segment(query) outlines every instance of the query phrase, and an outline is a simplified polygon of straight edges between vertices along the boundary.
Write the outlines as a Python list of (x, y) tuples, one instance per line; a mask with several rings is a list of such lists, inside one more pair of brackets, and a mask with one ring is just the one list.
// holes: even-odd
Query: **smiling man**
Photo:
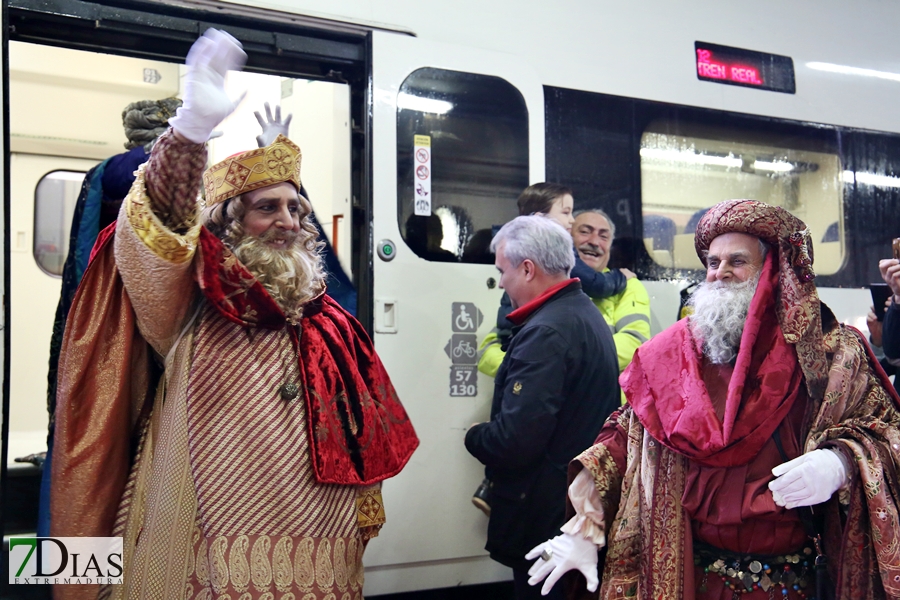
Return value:
[(528, 587), (526, 552), (538, 542), (558, 531), (564, 520), (566, 465), (570, 458), (588, 447), (605, 419), (619, 404), (615, 350), (609, 329), (582, 289), (579, 279), (569, 277), (575, 261), (570, 237), (560, 224), (540, 216), (520, 216), (502, 227), (490, 246), (496, 253), (496, 265), (500, 273), (500, 287), (506, 290), (515, 309), (508, 316), (515, 326), (508, 351), (496, 375), (490, 422), (474, 425), (465, 436), (466, 449), (486, 466), (485, 475), (491, 482), (491, 504), (486, 547), (494, 560), (513, 568), (517, 600), (539, 596), (536, 589)]
[[(636, 350), (650, 338), (650, 299), (645, 287), (636, 277), (629, 277), (625, 289), (620, 293), (601, 299), (592, 298), (593, 302), (603, 316), (613, 335), (617, 353), (619, 370), (623, 371), (630, 363)], [(572, 228), (572, 235), (577, 251), (583, 262), (598, 272), (608, 272), (612, 244), (615, 236), (615, 225), (606, 213), (600, 209), (591, 209), (576, 213), (576, 217)]]
[[(214, 127), (235, 109), (223, 86), (226, 70), (242, 67), (246, 55), (230, 35), (211, 29), (193, 45), (189, 55), (184, 104), (158, 141), (123, 204), (115, 229), (102, 234), (71, 311), (61, 358), (51, 532), (55, 536), (123, 536), (125, 584), (110, 591), (112, 598), (347, 598), (361, 598), (363, 582), (362, 550), (385, 521), (379, 482), (401, 471), (419, 441), (364, 328), (327, 295), (310, 204), (300, 193), (300, 149), (283, 135), (205, 169), (206, 143)], [(95, 598), (98, 591), (87, 586), (60, 586), (56, 598)], [(206, 201), (198, 197), (202, 174)]]

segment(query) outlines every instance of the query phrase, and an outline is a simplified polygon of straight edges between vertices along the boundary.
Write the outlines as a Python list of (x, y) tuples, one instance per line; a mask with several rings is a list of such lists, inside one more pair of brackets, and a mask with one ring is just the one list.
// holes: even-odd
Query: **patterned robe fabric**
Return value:
[[(804, 451), (838, 444), (852, 451), (858, 476), (848, 491), (834, 496), (824, 507), (829, 518), (825, 541), (830, 570), (838, 598), (900, 598), (900, 516), (897, 503), (898, 482), (894, 465), (900, 461), (900, 411), (873, 356), (867, 355), (865, 342), (854, 329), (838, 325), (823, 338), (830, 360), (826, 396), (828, 400), (811, 407), (810, 423), (805, 432)], [(608, 544), (598, 597), (606, 599), (627, 597), (689, 599), (694, 597), (690, 523), (681, 505), (688, 458), (661, 445), (648, 434), (628, 405), (611, 417), (600, 434), (608, 440), (585, 451), (570, 465), (570, 480), (584, 467), (591, 472), (607, 518)], [(837, 519), (838, 509), (846, 516)]]
[[(162, 186), (157, 170), (182, 179), (198, 167), (201, 147), (190, 149), (169, 135), (161, 137), (150, 163), (140, 171), (115, 225), (101, 235), (73, 308), (71, 333), (67, 328), (60, 379), (63, 394), (56, 440), (62, 450), (53, 471), (54, 486), (85, 502), (53, 504), (53, 535), (111, 535), (124, 537), (125, 586), (59, 586), (56, 598), (190, 598), (244, 600), (357, 600), (362, 595), (364, 546), (385, 521), (379, 482), (400, 471), (419, 442), (364, 329), (332, 300), (323, 295), (306, 306), (298, 324), (289, 323), (271, 297), (221, 243), (184, 213), (185, 194), (196, 194), (196, 186), (175, 186), (175, 198), (152, 199), (146, 191), (151, 180)], [(180, 233), (167, 228), (154, 211), (159, 207), (185, 226)], [(156, 386), (150, 348), (164, 361), (165, 372)], [(291, 400), (280, 396), (283, 383), (294, 383), (299, 393)]]
[[(801, 434), (803, 453), (820, 448), (836, 449), (853, 464), (849, 489), (842, 489), (816, 511), (825, 510), (824, 550), (837, 598), (900, 598), (900, 485), (896, 465), (900, 464), (900, 400), (859, 331), (836, 323), (829, 310), (820, 303), (814, 283), (812, 244), (805, 224), (783, 209), (751, 200), (730, 200), (711, 207), (698, 225), (694, 244), (702, 261), (713, 239), (725, 233), (738, 232), (754, 236), (767, 243), (774, 254), (768, 262), (777, 266), (777, 285), (771, 310), (759, 318), (776, 320), (784, 341), (794, 348), (807, 398)], [(570, 479), (585, 467), (592, 474), (606, 518), (607, 545), (598, 596), (605, 599), (626, 597), (692, 599), (696, 597), (690, 517), (682, 505), (689, 458), (669, 439), (665, 445), (650, 434), (646, 413), (628, 405), (610, 417), (595, 444), (570, 464)], [(640, 398), (629, 397), (636, 407), (669, 406), (679, 392), (649, 388), (628, 390), (628, 379), (641, 380), (637, 359), (623, 376), (625, 394), (640, 393)], [(660, 345), (681, 337), (662, 334), (638, 350), (638, 358), (644, 353), (666, 353)], [(746, 328), (734, 371), (749, 364), (753, 344), (745, 344)], [(670, 348), (669, 353), (687, 365), (700, 359), (682, 346)], [(737, 431), (744, 403), (731, 403), (731, 414)], [(575, 577), (574, 596), (586, 595), (580, 575)], [(756, 372), (748, 373), (748, 387), (759, 385)], [(682, 372), (686, 379), (699, 370), (693, 366)], [(692, 395), (681, 400), (693, 402)]]

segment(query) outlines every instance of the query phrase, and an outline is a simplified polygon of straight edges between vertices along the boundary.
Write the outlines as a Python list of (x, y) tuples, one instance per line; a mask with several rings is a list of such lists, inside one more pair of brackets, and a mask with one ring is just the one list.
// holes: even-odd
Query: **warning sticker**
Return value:
[(432, 212), (431, 187), (431, 137), (424, 135), (414, 135), (414, 142), (414, 214), (418, 216), (430, 216)]

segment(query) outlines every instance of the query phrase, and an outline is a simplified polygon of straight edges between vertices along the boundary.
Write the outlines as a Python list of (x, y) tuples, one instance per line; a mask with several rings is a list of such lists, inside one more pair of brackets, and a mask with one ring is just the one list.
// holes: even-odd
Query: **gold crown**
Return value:
[(283, 182), (292, 182), (299, 192), (301, 185), (300, 171), (301, 161), (301, 153), (300, 148), (283, 135), (279, 135), (271, 145), (234, 155), (208, 168), (203, 175), (207, 206), (211, 206), (250, 191)]

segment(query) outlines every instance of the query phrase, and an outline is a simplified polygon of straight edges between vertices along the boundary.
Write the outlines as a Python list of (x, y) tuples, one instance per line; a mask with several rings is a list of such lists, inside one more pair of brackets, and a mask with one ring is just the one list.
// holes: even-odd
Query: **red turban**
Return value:
[(813, 250), (808, 227), (801, 220), (782, 208), (753, 200), (738, 199), (721, 202), (709, 209), (698, 223), (695, 235), (695, 247), (702, 262), (706, 264), (705, 256), (713, 239), (725, 233), (742, 233), (756, 237), (770, 245), (770, 250), (777, 252), (777, 262), (779, 269), (779, 287), (776, 306), (778, 320), (786, 341), (795, 346), (803, 369), (809, 391), (813, 398), (821, 399), (827, 377), (820, 302), (813, 279), (815, 275), (812, 269)]

